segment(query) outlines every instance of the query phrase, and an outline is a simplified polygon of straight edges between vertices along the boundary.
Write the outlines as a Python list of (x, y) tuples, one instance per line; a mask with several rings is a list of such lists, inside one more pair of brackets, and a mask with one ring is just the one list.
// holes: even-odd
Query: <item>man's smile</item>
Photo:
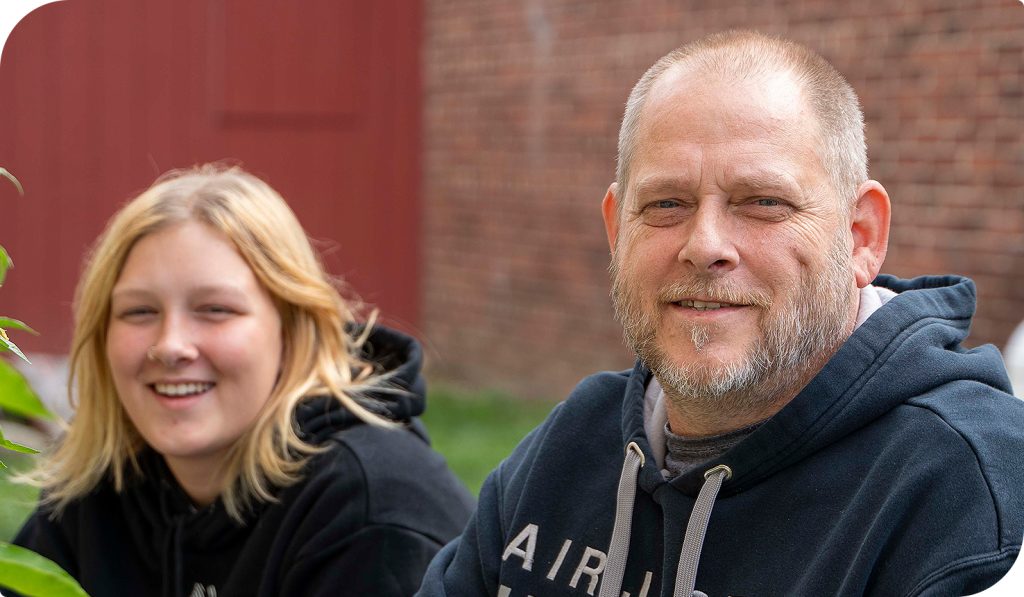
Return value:
[(706, 301), (694, 299), (684, 299), (679, 301), (675, 301), (671, 304), (681, 307), (694, 309), (699, 311), (714, 310), (731, 307), (743, 307), (748, 305), (728, 303), (726, 302)]

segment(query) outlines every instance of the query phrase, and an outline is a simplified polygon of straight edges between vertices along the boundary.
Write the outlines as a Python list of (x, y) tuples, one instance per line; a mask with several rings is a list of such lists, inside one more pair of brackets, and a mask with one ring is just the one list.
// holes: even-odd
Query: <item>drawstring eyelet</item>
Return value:
[(638, 455), (640, 460), (640, 468), (644, 467), (645, 461), (645, 457), (641, 449), (636, 442), (630, 442), (626, 447), (625, 452), (627, 456), (631, 451)]
[(638, 473), (644, 465), (645, 459), (643, 452), (636, 442), (630, 442), (625, 449), (624, 460), (621, 471), (616, 499), (616, 513), (606, 558), (606, 564), (601, 579), (601, 587), (598, 597), (619, 597), (627, 561)]
[(726, 465), (722, 464), (714, 467), (706, 471), (704, 474), (705, 481), (709, 479), (709, 477), (720, 471), (724, 471), (725, 475), (724, 474), (723, 481), (730, 480), (733, 474), (731, 468)]

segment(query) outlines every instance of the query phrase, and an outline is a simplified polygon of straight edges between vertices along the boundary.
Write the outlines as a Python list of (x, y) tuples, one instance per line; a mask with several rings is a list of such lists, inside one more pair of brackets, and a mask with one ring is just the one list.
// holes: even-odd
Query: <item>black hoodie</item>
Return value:
[(426, 387), (420, 374), (421, 350), (413, 339), (393, 331), (376, 327), (367, 344), (367, 356), (391, 374), (390, 383), (404, 389), (403, 393), (382, 392), (372, 396), (371, 407), (407, 427), (395, 430), (365, 424), (329, 397), (313, 398), (297, 407), (295, 417), (304, 439), (329, 448), (311, 459), (301, 482), (277, 491), (277, 502), (256, 505), (242, 526), (228, 517), (220, 501), (197, 510), (166, 467), (162, 457), (150, 450), (141, 455), (143, 476), (133, 479), (121, 494), (114, 491), (112, 483), (104, 482), (86, 497), (69, 505), (57, 521), (43, 507), (35, 511), (14, 541), (53, 560), (78, 579), (89, 595), (144, 595), (221, 597), (259, 595), (412, 595), (431, 557), (465, 526), (474, 501), (454, 477), (439, 454), (431, 450), (417, 416), (424, 412)]
[(975, 303), (974, 283), (959, 277), (924, 277), (909, 281), (883, 275), (874, 283), (899, 293), (866, 320), (796, 398), (732, 449), (669, 482), (661, 474), (644, 426), (644, 395), (652, 373), (640, 363), (631, 371), (588, 377), (490, 476), (480, 493), (480, 506), (463, 535), (440, 552), (427, 573), (420, 594), (426, 597), (575, 595), (801, 597), (946, 597), (979, 591), (1000, 579), (1015, 561), (1024, 535), (1024, 403), (1010, 395), (1005, 369), (994, 347), (963, 348)]

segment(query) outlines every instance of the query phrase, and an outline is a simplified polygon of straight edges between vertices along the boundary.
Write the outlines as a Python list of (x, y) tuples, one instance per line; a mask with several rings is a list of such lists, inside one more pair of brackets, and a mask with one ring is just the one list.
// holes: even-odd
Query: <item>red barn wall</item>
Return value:
[(17, 26), (4, 49), (0, 72), (0, 164), (20, 178), (27, 195), (19, 200), (12, 188), (0, 184), (0, 239), (17, 262), (0, 294), (0, 313), (24, 319), (42, 333), (38, 339), (18, 335), (17, 342), (30, 351), (64, 352), (70, 337), (70, 304), (83, 253), (115, 209), (166, 170), (227, 158), (264, 178), (285, 196), (312, 237), (320, 242), (329, 270), (344, 277), (364, 299), (379, 306), (388, 322), (415, 329), (418, 319), (418, 272), (421, 12), (417, 1), (304, 0), (300, 3), (281, 0), (73, 0), (40, 7)]
[(523, 395), (562, 396), (580, 377), (601, 368), (623, 368), (631, 365), (608, 301), (608, 251), (598, 206), (614, 174), (618, 124), (628, 91), (650, 64), (676, 46), (719, 29), (751, 28), (790, 37), (818, 50), (846, 75), (864, 103), (872, 176), (885, 184), (893, 200), (893, 227), (889, 257), (883, 271), (904, 276), (932, 273), (964, 273), (978, 281), (979, 305), (970, 343), (1003, 343), (1024, 312), (1024, 7), (1018, 0), (926, 0), (847, 2), (816, 0), (644, 1), (594, 0), (430, 0), (425, 3), (424, 194), (424, 326), (436, 349), (432, 374), (468, 385), (500, 388)]

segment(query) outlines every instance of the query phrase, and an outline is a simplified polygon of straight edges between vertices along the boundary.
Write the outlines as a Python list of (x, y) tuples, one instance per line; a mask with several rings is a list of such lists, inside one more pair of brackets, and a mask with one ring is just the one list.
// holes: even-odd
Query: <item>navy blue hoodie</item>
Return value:
[(406, 596), (414, 593), (432, 556), (462, 529), (472, 511), (473, 499), (447, 467), (442, 457), (431, 449), (416, 417), (423, 412), (425, 384), (420, 374), (421, 350), (412, 338), (383, 328), (375, 328), (367, 343), (368, 357), (392, 375), (390, 381), (407, 392), (377, 394), (374, 408), (391, 419), (410, 424), (401, 430), (367, 425), (329, 397), (314, 398), (298, 406), (294, 418), (306, 440), (328, 448), (309, 461), (301, 482), (277, 491), (277, 502), (258, 504), (241, 525), (229, 518), (219, 500), (201, 510), (194, 507), (159, 455), (149, 449), (140, 456), (143, 475), (133, 479), (123, 492), (115, 492), (111, 483), (102, 483), (93, 493), (69, 505), (56, 521), (45, 507), (35, 511), (14, 541), (44, 555), (65, 568), (93, 597), (129, 595), (179, 597), (212, 597), (297, 595), (308, 596)]
[[(732, 473), (711, 501), (713, 505), (697, 561), (695, 589), (711, 597), (876, 595), (880, 596), (961, 595), (991, 586), (1012, 566), (1024, 536), (1024, 404), (1012, 396), (999, 353), (991, 346), (963, 349), (976, 299), (972, 281), (955, 277), (928, 277), (907, 281), (883, 275), (874, 283), (900, 293), (867, 319), (796, 398), (733, 449), (668, 483), (659, 471), (643, 427), (644, 392), (652, 374), (639, 363), (631, 372), (599, 374), (588, 378), (487, 478), (477, 511), (463, 535), (446, 547), (430, 565), (420, 595), (479, 596), (605, 595), (641, 597), (687, 593), (677, 583), (677, 567), (689, 523), (701, 527), (694, 508), (707, 471), (724, 464)], [(620, 541), (612, 540), (617, 502), (624, 512), (619, 517)], [(623, 457), (634, 442), (644, 458)], [(634, 487), (636, 501), (629, 507), (628, 493)], [(612, 574), (616, 558), (625, 562)]]

